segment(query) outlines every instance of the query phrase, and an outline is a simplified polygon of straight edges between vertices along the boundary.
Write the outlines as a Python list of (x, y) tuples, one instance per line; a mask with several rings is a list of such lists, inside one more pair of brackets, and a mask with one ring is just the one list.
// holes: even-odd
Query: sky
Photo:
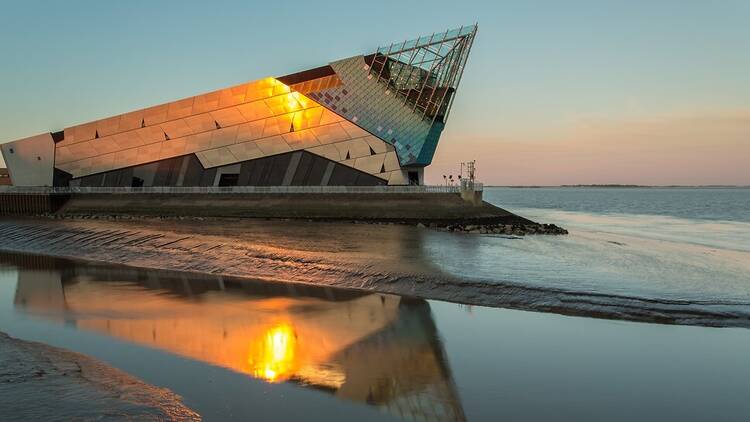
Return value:
[(242, 1), (66, 1), (2, 0), (0, 19), (0, 143), (269, 76), (280, 76), (373, 50), (381, 45), (478, 22), (479, 32), (433, 163), (426, 171), (427, 183), (440, 183), (447, 174), (457, 175), (460, 161), (476, 160), (478, 179), (491, 185), (625, 184), (666, 185), (750, 185), (750, 0), (662, 0), (390, 1), (298, 1), (268, 2)]

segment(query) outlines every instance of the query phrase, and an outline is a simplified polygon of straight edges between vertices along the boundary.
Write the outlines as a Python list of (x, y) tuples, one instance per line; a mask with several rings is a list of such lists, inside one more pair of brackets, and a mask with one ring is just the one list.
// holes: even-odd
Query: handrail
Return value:
[(222, 187), (38, 187), (0, 186), (0, 194), (148, 194), (274, 194), (297, 193), (324, 194), (328, 193), (345, 194), (394, 193), (460, 193), (464, 191), (483, 191), (483, 186), (480, 182), (462, 186), (441, 186), (437, 185), (409, 186), (244, 186)]

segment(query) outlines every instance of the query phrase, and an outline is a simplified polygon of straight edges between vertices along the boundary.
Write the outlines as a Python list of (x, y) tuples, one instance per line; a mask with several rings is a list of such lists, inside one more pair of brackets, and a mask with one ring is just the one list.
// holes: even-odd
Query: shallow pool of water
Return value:
[(747, 363), (750, 331), (742, 328), (709, 328), (633, 323), (479, 307), (346, 290), (90, 264), (25, 255), (2, 255), (0, 274), (0, 330), (16, 337), (39, 341), (91, 355), (155, 385), (167, 387), (184, 397), (186, 404), (209, 420), (429, 420), (433, 421), (560, 420), (739, 420), (750, 414), (750, 367)]

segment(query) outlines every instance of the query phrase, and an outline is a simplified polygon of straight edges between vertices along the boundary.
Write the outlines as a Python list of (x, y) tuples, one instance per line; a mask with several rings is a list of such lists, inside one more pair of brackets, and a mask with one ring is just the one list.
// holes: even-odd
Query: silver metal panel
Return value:
[(282, 186), (289, 186), (292, 181), (300, 161), (302, 156), (301, 151), (296, 153), (292, 154), (290, 161), (282, 181)]
[(335, 165), (333, 162), (329, 162), (327, 166), (321, 181), (321, 186), (327, 186), (330, 180)]
[(0, 145), (0, 149), (8, 169), (14, 186), (53, 186), (55, 144), (50, 134), (46, 133)]

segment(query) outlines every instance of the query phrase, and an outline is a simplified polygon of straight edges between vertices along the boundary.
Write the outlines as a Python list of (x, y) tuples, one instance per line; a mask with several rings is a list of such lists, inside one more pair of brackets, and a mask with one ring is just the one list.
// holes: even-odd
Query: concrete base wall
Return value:
[(58, 213), (71, 216), (93, 214), (159, 216), (287, 218), (325, 220), (352, 220), (426, 222), (496, 220), (521, 223), (527, 220), (485, 202), (469, 203), (456, 193), (436, 193), (422, 194), (416, 193), (318, 194), (157, 194), (144, 194), (74, 194), (70, 200)]

